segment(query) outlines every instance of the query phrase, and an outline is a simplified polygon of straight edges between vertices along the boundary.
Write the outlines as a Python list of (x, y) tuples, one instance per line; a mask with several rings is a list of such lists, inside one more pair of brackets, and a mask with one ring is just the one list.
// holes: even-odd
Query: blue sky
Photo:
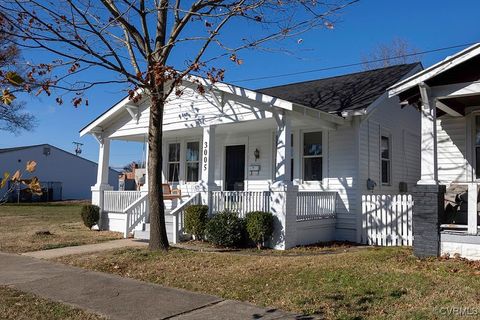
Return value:
[[(402, 38), (421, 51), (480, 41), (480, 20), (477, 15), (480, 10), (480, 1), (470, 0), (424, 0), (420, 1), (408, 0), (364, 0), (346, 10), (333, 30), (318, 30), (302, 36), (303, 41), (300, 45), (292, 40), (283, 45), (296, 53), (294, 57), (283, 53), (269, 53), (254, 51), (243, 54), (244, 64), (240, 66), (231, 65), (227, 70), (225, 81), (230, 82), (243, 79), (267, 76), (340, 65), (358, 62), (379, 44), (391, 42), (395, 38)], [(96, 117), (125, 95), (120, 86), (112, 86), (95, 89), (89, 92), (90, 105), (75, 108), (68, 103), (58, 107), (53, 98), (43, 96), (31, 98), (23, 97), (29, 111), (37, 117), (38, 125), (33, 132), (23, 132), (18, 136), (0, 131), (0, 148), (44, 143), (48, 143), (72, 152), (74, 150), (73, 141), (84, 143), (82, 156), (97, 162), (98, 145), (93, 137), (79, 137), (78, 131)], [(360, 67), (353, 67), (286, 77), (237, 83), (245, 87), (256, 88), (320, 78), (357, 71)], [(110, 163), (113, 167), (123, 165), (135, 160), (142, 159), (142, 145), (138, 143), (113, 142)], [(421, 62), (426, 67), (462, 49), (461, 48), (422, 55)]]

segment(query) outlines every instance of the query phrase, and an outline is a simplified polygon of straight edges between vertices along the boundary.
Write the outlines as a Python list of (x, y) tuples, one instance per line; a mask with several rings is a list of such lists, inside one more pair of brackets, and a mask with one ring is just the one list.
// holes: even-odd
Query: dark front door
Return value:
[(245, 145), (236, 145), (234, 146), (227, 146), (226, 149), (225, 169), (226, 167), (225, 176), (225, 191), (244, 191), (245, 167)]

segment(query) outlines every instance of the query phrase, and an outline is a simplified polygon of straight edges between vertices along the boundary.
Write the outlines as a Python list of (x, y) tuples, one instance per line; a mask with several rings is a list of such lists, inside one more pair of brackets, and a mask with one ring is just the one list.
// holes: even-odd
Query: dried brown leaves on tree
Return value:
[(213, 83), (223, 80), (228, 64), (239, 66), (246, 65), (245, 50), (265, 50), (269, 47), (280, 48), (280, 42), (290, 39), (297, 45), (300, 34), (317, 29), (332, 29), (343, 9), (359, 0), (337, 0), (326, 2), (314, 0), (97, 0), (44, 1), (40, 0), (3, 0), (0, 4), (0, 9), (9, 14), (5, 17), (14, 29), (0, 30), (13, 37), (17, 45), (55, 56), (54, 61), (38, 61), (37, 66), (47, 67), (48, 81), (44, 81), (38, 92), (49, 94), (55, 91), (57, 102), (62, 104), (67, 97), (76, 107), (87, 103), (86, 91), (95, 86), (116, 84), (125, 86), (129, 96), (134, 102), (150, 101), (150, 120), (148, 136), (149, 152), (148, 166), (149, 178), (149, 204), (151, 229), (150, 249), (169, 248), (165, 230), (163, 198), (161, 190), (161, 175), (163, 111), (168, 98), (182, 95), (186, 87), (193, 88), (202, 94), (210, 90)]

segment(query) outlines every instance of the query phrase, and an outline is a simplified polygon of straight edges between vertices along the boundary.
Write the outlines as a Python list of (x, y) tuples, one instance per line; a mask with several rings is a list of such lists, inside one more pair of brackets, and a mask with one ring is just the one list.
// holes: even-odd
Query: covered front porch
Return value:
[[(270, 211), (276, 216), (277, 223), (273, 247), (282, 249), (304, 244), (335, 240), (337, 190), (329, 190), (323, 180), (327, 159), (328, 132), (334, 131), (345, 122), (343, 118), (274, 99), (276, 104), (259, 103), (254, 99), (248, 107), (242, 103), (243, 111), (237, 106), (233, 106), (234, 111), (223, 109), (219, 115), (215, 115), (208, 121), (197, 119), (200, 111), (191, 103), (187, 109), (194, 113), (184, 112), (177, 116), (178, 120), (169, 122), (170, 112), (166, 110), (163, 145), (164, 158), (162, 174), (164, 182), (172, 191), (176, 191), (176, 196), (165, 197), (167, 233), (171, 242), (181, 241), (183, 235), (184, 210), (188, 205), (207, 204), (211, 215), (226, 210), (237, 212), (241, 217), (252, 211)], [(99, 167), (96, 185), (92, 187), (92, 202), (100, 206), (103, 212), (101, 227), (123, 232), (126, 238), (132, 234), (139, 238), (149, 238), (148, 185), (148, 173), (144, 185), (139, 190), (125, 191), (113, 191), (106, 185), (111, 140), (144, 141), (149, 124), (122, 132), (116, 124), (113, 130), (104, 129), (100, 133), (98, 124), (84, 132), (94, 133), (99, 143)], [(132, 119), (141, 119), (142, 107), (134, 109), (127, 100), (124, 104)]]
[(455, 255), (480, 260), (480, 225), (478, 205), (479, 201), (480, 163), (480, 44), (476, 44), (405, 80), (390, 88), (390, 95), (398, 95), (403, 104), (416, 104), (421, 112), (422, 139), (421, 158), (421, 179), (417, 185), (414, 210), (414, 243), (420, 256), (437, 255)]

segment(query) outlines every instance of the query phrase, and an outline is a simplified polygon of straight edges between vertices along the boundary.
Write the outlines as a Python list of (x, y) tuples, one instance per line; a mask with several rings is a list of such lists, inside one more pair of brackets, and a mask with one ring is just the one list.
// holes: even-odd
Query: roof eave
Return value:
[[(415, 74), (395, 84), (387, 89), (389, 97), (393, 97), (441, 73), (454, 67), (476, 55), (480, 54), (480, 42), (473, 45), (451, 56), (450, 56), (426, 69)], [(445, 67), (441, 69), (441, 67)]]

